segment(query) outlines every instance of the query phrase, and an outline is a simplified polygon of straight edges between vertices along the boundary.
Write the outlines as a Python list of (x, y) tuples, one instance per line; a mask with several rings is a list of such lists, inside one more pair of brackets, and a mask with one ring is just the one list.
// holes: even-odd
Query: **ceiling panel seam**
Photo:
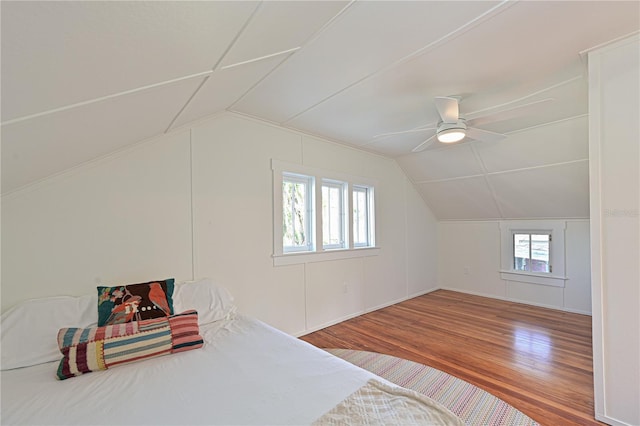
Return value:
[[(226, 108), (227, 111), (245, 115), (252, 116), (245, 113), (234, 109), (235, 106), (240, 102), (258, 86), (267, 78), (273, 73), (287, 60), (299, 50), (298, 48), (297, 50), (292, 52), (288, 55), (283, 58), (282, 61), (277, 64), (268, 72), (264, 76), (260, 78), (240, 96)], [(273, 122), (276, 124), (281, 124), (277, 123)]]
[(514, 4), (511, 0), (503, 0), (502, 2), (447, 34), (398, 60), (371, 73), (348, 85), (292, 116), (282, 122), (283, 125), (294, 120), (336, 96), (366, 81), (395, 67), (410, 61), (427, 52), (441, 45), (453, 40), (464, 33), (488, 19), (490, 19), (506, 10)]
[(472, 179), (486, 176), (486, 177), (506, 174), (511, 173), (523, 172), (529, 170), (544, 169), (550, 167), (564, 166), (574, 164), (588, 162), (589, 158), (582, 158), (577, 160), (565, 161), (559, 163), (545, 164), (539, 166), (523, 167), (517, 169), (503, 170), (496, 172), (488, 172), (485, 174), (481, 174), (458, 176), (449, 178), (435, 179), (419, 180), (412, 182), (416, 185), (447, 182), (457, 180)]
[(173, 118), (163, 133), (166, 133), (170, 131), (172, 127), (196, 96), (209, 79), (210, 75), (216, 71), (219, 65), (234, 46), (239, 38), (249, 25), (263, 4), (261, 1), (254, 9), (250, 15), (231, 41), (212, 67), (211, 74), (202, 82), (198, 86), (182, 107)]
[(193, 74), (144, 86), (133, 89), (104, 96), (48, 110), (13, 119), (0, 123), (0, 125), (5, 126), (36, 118), (56, 113), (65, 111), (119, 97), (137, 93), (191, 79), (210, 75), (213, 71), (211, 70), (206, 71)]
[[(556, 83), (544, 88), (538, 90), (521, 97), (504, 103), (479, 110), (466, 114), (466, 118), (469, 120), (472, 120), (474, 115), (485, 113), (486, 111), (490, 111), (493, 109), (497, 109), (503, 107), (507, 107), (513, 104), (560, 87), (569, 84), (573, 82), (585, 78), (581, 75), (578, 75), (557, 83)], [(539, 102), (546, 101), (547, 100), (543, 100)]]
[(504, 219), (504, 213), (502, 210), (499, 202), (494, 188), (491, 184), (487, 176), (488, 172), (484, 162), (478, 152), (474, 144), (471, 144), (470, 148), (480, 167), (483, 173), (483, 178), (488, 188), (496, 208), (500, 217)]
[(424, 180), (420, 180), (413, 182), (416, 184), (423, 184), (442, 183), (452, 181), (460, 180), (477, 178), (485, 176), (482, 174), (476, 174), (474, 175), (469, 175), (438, 179)]
[(526, 167), (522, 168), (492, 172), (488, 172), (486, 176), (491, 176), (512, 173), (540, 169), (555, 167), (559, 166), (568, 165), (579, 163), (588, 162), (589, 160), (587, 157), (582, 159), (572, 160), (568, 161), (549, 164), (543, 165)]
[(524, 171), (547, 168), (578, 163), (587, 162), (589, 161), (588, 157), (583, 159), (580, 159), (562, 162), (543, 165), (535, 166), (491, 172), (486, 172), (486, 174), (479, 174), (460, 176), (447, 178), (437, 179), (423, 180), (415, 181), (414, 184), (423, 184), (442, 183), (444, 182), (460, 180), (476, 178), (486, 176), (491, 176), (511, 173), (515, 173)]
[(171, 130), (175, 123), (182, 114), (187, 107), (195, 97), (199, 90), (204, 86), (211, 76), (212, 75), (207, 75), (203, 80), (197, 87), (181, 108), (170, 122), (164, 132), (166, 134)]
[(303, 47), (312, 43), (323, 33), (339, 19), (343, 17), (348, 9), (350, 9), (352, 5), (356, 3), (357, 0), (352, 0), (330, 19), (320, 28), (305, 40), (302, 44)]
[[(303, 49), (314, 41), (341, 17), (344, 16), (345, 12), (354, 4), (356, 0), (352, 0), (334, 16), (321, 27), (300, 44), (298, 48), (285, 57), (281, 62), (277, 64), (261, 78), (259, 79), (232, 103), (227, 107), (226, 111), (241, 113), (240, 111), (234, 109), (236, 105), (246, 98), (250, 94), (265, 80), (277, 70), (285, 62), (298, 51)], [(284, 125), (284, 122), (277, 124)]]
[(213, 71), (215, 71), (226, 56), (235, 45), (237, 41), (252, 21), (256, 15), (258, 11), (262, 8), (263, 3), (261, 1), (254, 9), (250, 16), (247, 19), (243, 25), (238, 31), (233, 39), (228, 45), (225, 50), (220, 56), (212, 68)]
[(542, 123), (532, 126), (515, 130), (509, 132), (505, 132), (505, 135), (511, 135), (530, 130), (560, 123), (590, 116), (586, 112), (585, 114), (581, 114), (574, 116), (568, 117), (561, 119), (548, 122)]
[(221, 67), (220, 70), (225, 70), (239, 66), (248, 64), (271, 58), (289, 53), (292, 53), (302, 48), (299, 46), (292, 48), (255, 58), (235, 63)]

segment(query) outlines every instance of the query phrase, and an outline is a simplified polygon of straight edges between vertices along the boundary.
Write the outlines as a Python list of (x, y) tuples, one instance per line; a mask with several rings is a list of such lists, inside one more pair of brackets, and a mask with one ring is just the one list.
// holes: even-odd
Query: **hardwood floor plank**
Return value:
[(602, 424), (594, 420), (591, 317), (587, 316), (444, 290), (443, 289), (351, 319), (300, 338), (321, 348), (341, 348), (377, 352), (392, 355), (434, 367), (474, 384), (511, 404), (543, 425), (593, 425)]

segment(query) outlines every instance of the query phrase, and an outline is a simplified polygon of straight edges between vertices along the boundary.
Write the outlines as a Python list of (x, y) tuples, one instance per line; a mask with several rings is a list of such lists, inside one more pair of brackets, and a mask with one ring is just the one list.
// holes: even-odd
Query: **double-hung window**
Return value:
[(344, 258), (376, 255), (380, 249), (375, 246), (374, 194), (376, 182), (368, 179), (272, 160), (274, 190), (274, 247), (273, 258), (276, 265), (308, 262)]

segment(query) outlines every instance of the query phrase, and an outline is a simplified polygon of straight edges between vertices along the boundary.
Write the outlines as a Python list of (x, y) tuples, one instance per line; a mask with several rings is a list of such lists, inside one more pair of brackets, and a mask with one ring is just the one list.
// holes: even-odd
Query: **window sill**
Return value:
[(320, 262), (327, 261), (363, 257), (376, 256), (380, 254), (381, 248), (379, 247), (361, 247), (363, 248), (343, 249), (334, 249), (317, 252), (297, 252), (275, 255), (272, 256), (274, 266), (279, 266), (297, 264)]
[(535, 273), (518, 271), (508, 270), (499, 270), (502, 280), (524, 282), (534, 284), (558, 287), (565, 287), (565, 282), (568, 278), (564, 276), (553, 275), (549, 274)]

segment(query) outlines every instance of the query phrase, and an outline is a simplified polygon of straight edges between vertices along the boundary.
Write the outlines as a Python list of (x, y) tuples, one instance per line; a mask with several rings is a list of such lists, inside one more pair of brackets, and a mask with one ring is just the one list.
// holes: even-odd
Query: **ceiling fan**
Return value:
[[(459, 142), (466, 137), (480, 141), (490, 142), (505, 139), (506, 135), (474, 127), (477, 124), (485, 124), (489, 122), (508, 119), (523, 114), (523, 110), (553, 100), (550, 98), (521, 105), (484, 114), (480, 111), (473, 114), (473, 118), (468, 120), (460, 114), (459, 107), (460, 97), (434, 97), (435, 105), (440, 117), (436, 127), (422, 127), (405, 131), (381, 134), (373, 137), (376, 138), (409, 133), (428, 131), (435, 131), (433, 135), (411, 150), (414, 152), (419, 152), (425, 149), (436, 141), (446, 144)], [(488, 119), (488, 115), (495, 116), (493, 120)], [(488, 110), (495, 110), (494, 107)]]

